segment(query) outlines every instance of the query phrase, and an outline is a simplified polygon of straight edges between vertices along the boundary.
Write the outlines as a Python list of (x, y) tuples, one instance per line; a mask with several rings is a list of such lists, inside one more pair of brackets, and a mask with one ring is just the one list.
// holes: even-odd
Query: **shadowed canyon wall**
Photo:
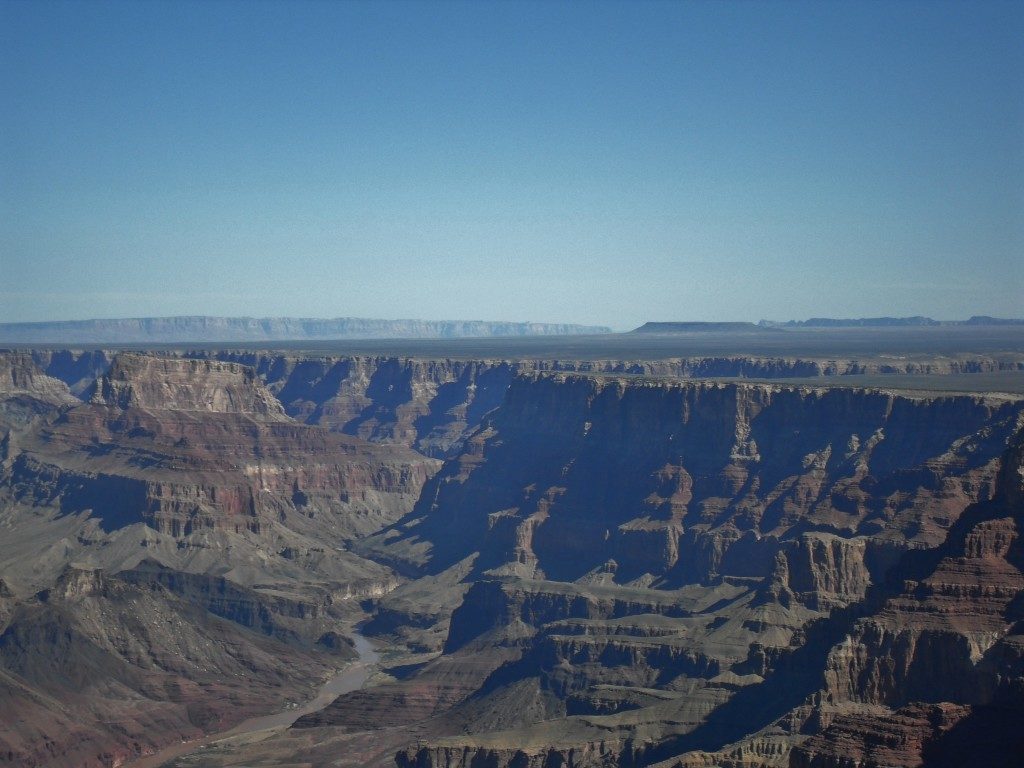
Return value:
[[(440, 675), (444, 659), (479, 662), (495, 649), (506, 649), (517, 657), (495, 666), (487, 680), (452, 706), (446, 717), (472, 735), (453, 736), (436, 717), (436, 744), (398, 752), (399, 766), (665, 765), (700, 764), (787, 765), (794, 746), (856, 706), (897, 708), (917, 701), (988, 705), (996, 688), (981, 686), (974, 668), (1013, 628), (1005, 610), (1020, 596), (1019, 566), (1006, 560), (1015, 540), (1011, 522), (985, 522), (963, 534), (976, 517), (1020, 503), (1003, 462), (1024, 421), (1024, 405), (1019, 398), (1000, 396), (919, 396), (880, 391), (698, 382), (657, 382), (550, 373), (517, 377), (500, 408), (492, 412), (429, 483), (410, 518), (360, 543), (361, 549), (440, 577), (460, 569), (470, 587), (454, 610), (441, 658), (418, 674), (422, 686)], [(886, 620), (885, 590), (900, 590), (909, 566), (933, 561), (962, 538), (971, 562), (911, 586), (903, 616)], [(345, 723), (346, 709), (342, 703), (320, 715), (320, 724)], [(913, 627), (929, 613), (943, 628), (928, 632)], [(921, 753), (908, 748), (909, 766)]]

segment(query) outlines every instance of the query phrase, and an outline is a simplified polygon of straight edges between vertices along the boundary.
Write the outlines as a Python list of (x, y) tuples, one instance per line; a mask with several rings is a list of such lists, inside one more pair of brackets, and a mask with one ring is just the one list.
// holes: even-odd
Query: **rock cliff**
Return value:
[(1024, 548), (1021, 532), (1024, 528), (1024, 440), (1019, 439), (1007, 455), (993, 500), (978, 504), (962, 516), (941, 548), (909, 561), (898, 571), (901, 581), (877, 611), (859, 621), (826, 658), (822, 706), (838, 713), (823, 720), (828, 727), (794, 749), (792, 764), (796, 768), (859, 765), (915, 766), (920, 764), (953, 765), (980, 758), (986, 765), (1014, 765), (1019, 758), (1024, 740), (1013, 724), (1024, 709)]
[[(514, 378), (502, 407), (490, 414), (428, 485), (410, 518), (359, 546), (439, 576), (468, 562), (470, 587), (452, 615), (443, 657), (481, 659), (498, 647), (520, 655), (496, 669), (480, 689), (422, 727), (437, 734), (428, 743), (398, 752), (399, 766), (524, 765), (784, 765), (813, 722), (821, 729), (860, 700), (890, 708), (914, 700), (914, 685), (939, 676), (962, 691), (970, 684), (954, 650), (962, 647), (967, 660), (989, 652), (1006, 626), (964, 619), (974, 630), (946, 647), (932, 635), (919, 646), (878, 633), (841, 641), (849, 619), (872, 603), (888, 581), (970, 525), (974, 515), (1008, 494), (1003, 457), (1024, 422), (1024, 402), (1005, 397), (899, 395), (894, 392), (531, 374)], [(963, 567), (986, 587), (954, 587), (956, 579), (922, 583), (936, 595), (981, 596), (978, 611), (996, 616), (1017, 593), (1012, 572), (995, 564), (1012, 543), (1005, 523), (990, 521), (963, 540), (989, 572)], [(820, 705), (800, 703), (830, 678)], [(345, 713), (321, 714), (321, 724), (345, 723)], [(768, 730), (751, 741), (729, 742), (760, 727)], [(881, 689), (904, 691), (899, 697), (877, 698)], [(934, 609), (955, 621), (956, 608)], [(470, 736), (443, 730), (454, 723)], [(851, 644), (866, 649), (843, 655)]]
[(884, 374), (948, 374), (1017, 370), (1022, 364), (1016, 357), (975, 355), (926, 360), (890, 361), (825, 358), (735, 356), (731, 357), (683, 357), (660, 360), (427, 359), (369, 356), (322, 357), (224, 351), (189, 354), (252, 366), (293, 418), (374, 441), (401, 442), (426, 454), (442, 458), (458, 450), (462, 440), (479, 424), (483, 416), (502, 402), (506, 390), (516, 375), (548, 371), (620, 374), (677, 378), (721, 377), (776, 378)]
[(388, 550), (440, 570), (478, 551), (477, 573), (495, 569), (570, 581), (609, 572), (613, 581), (671, 584), (711, 581), (722, 575), (759, 576), (776, 567), (777, 553), (785, 553), (779, 576), (794, 593), (812, 592), (824, 599), (861, 598), (872, 568), (883, 568), (893, 559), (892, 546), (936, 546), (966, 506), (991, 496), (1001, 453), (1024, 419), (1022, 402), (1011, 398), (959, 396), (913, 397), (888, 392), (691, 382), (620, 381), (569, 375), (517, 377), (504, 402), (430, 483), (410, 521), (399, 525), (388, 537)]
[(206, 411), (218, 413), (252, 414), (267, 419), (284, 420), (284, 413), (280, 404), (264, 387), (251, 368), (239, 364), (123, 353), (116, 356), (112, 365), (100, 380), (92, 399), (93, 403), (124, 409), (135, 408), (175, 411)]
[[(661, 360), (501, 358), (468, 359), (299, 354), (208, 350), (185, 353), (187, 357), (250, 366), (291, 418), (376, 442), (401, 443), (432, 457), (444, 458), (457, 452), (464, 438), (478, 426), (483, 416), (502, 402), (506, 390), (515, 375), (549, 371), (639, 375), (673, 378), (722, 377), (759, 378), (825, 377), (855, 375), (937, 375), (1015, 371), (1024, 366), (1019, 355), (960, 355), (905, 359), (748, 356), (672, 357)], [(36, 363), (32, 373), (64, 381), (74, 395), (91, 397), (116, 356), (126, 366), (132, 356), (101, 351), (39, 350), (11, 354)], [(167, 356), (134, 364), (174, 367)], [(175, 393), (149, 392), (152, 403)], [(121, 388), (116, 375), (110, 380), (115, 389)], [(114, 397), (113, 391), (99, 397)]]
[(68, 387), (62, 380), (46, 374), (37, 364), (31, 353), (27, 352), (10, 351), (0, 353), (0, 397), (7, 399), (23, 396), (27, 396), (58, 405), (74, 403), (75, 399)]

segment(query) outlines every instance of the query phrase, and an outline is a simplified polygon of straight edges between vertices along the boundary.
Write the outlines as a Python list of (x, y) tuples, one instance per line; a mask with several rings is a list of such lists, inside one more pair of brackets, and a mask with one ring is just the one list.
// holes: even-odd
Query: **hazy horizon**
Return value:
[[(273, 321), (278, 320), (321, 322), (341, 321), (345, 320), (389, 323), (468, 324), (472, 323), (522, 325), (568, 325), (580, 328), (605, 328), (613, 333), (629, 332), (643, 325), (665, 323), (691, 324), (746, 323), (752, 324), (773, 323), (805, 322), (815, 320), (892, 320), (924, 318), (942, 323), (961, 323), (976, 317), (986, 317), (998, 321), (1010, 320), (1016, 323), (1024, 323), (1024, 319), (1021, 315), (998, 317), (974, 313), (967, 317), (939, 318), (927, 316), (907, 316), (885, 315), (865, 317), (846, 317), (822, 316), (802, 318), (759, 318), (755, 320), (740, 318), (713, 321), (700, 318), (679, 317), (675, 318), (652, 318), (642, 321), (635, 326), (618, 327), (604, 323), (552, 323), (525, 318), (475, 317), (444, 317), (436, 318), (414, 317), (366, 317), (344, 316), (327, 317), (299, 316), (236, 315), (232, 316), (203, 314), (192, 315), (135, 316), (67, 318), (37, 321), (0, 321), (0, 326), (66, 324), (115, 322), (138, 320), (184, 320), (188, 319)], [(851, 330), (858, 326), (834, 326)], [(826, 328), (830, 326), (808, 326), (812, 328)], [(867, 328), (884, 326), (862, 326)], [(403, 338), (399, 336), (386, 338)]]
[(178, 316), (498, 320), (636, 327), (649, 320), (745, 321), (923, 315), (947, 321), (977, 315), (1020, 317), (1024, 287), (1024, 7), (1016, 3), (387, 3), (7, 3), (0, 5), (0, 214), (0, 323)]

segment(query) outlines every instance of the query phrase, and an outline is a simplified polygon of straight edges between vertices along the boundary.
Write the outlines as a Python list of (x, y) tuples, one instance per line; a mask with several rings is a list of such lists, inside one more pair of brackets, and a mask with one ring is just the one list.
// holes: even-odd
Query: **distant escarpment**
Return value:
[(0, 324), (0, 343), (78, 344), (166, 343), (381, 338), (442, 338), (596, 334), (611, 332), (608, 327), (567, 324), (470, 320), (466, 321), (392, 320), (356, 318), (334, 318), (330, 319), (281, 317), (273, 318), (182, 316), (166, 317), (86, 320)]
[(758, 325), (769, 328), (846, 328), (869, 327), (889, 327), (900, 328), (907, 327), (960, 326), (995, 326), (1024, 325), (1024, 319), (1008, 318), (999, 318), (981, 315), (975, 315), (966, 320), (948, 320), (942, 321), (923, 316), (852, 318), (811, 318), (807, 320), (774, 321), (762, 320)]
[(748, 322), (648, 322), (633, 330), (632, 333), (647, 334), (668, 334), (679, 333), (724, 332), (730, 333), (745, 332), (758, 332), (764, 330), (763, 326)]

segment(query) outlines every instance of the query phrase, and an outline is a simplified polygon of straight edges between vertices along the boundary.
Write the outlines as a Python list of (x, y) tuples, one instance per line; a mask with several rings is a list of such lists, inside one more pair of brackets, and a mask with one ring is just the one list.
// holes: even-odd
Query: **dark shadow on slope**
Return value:
[(336, 363), (325, 371), (325, 362), (318, 360), (303, 360), (296, 364), (286, 380), (284, 385), (277, 394), (277, 398), (284, 406), (288, 415), (295, 417), (299, 415), (300, 411), (295, 404), (302, 401), (314, 402), (316, 407), (306, 419), (307, 423), (316, 423), (324, 402), (337, 394), (344, 379), (350, 375), (351, 365), (348, 361)]
[[(430, 400), (428, 413), (415, 419), (413, 425), (418, 442), (430, 436), (435, 429), (441, 430), (457, 418), (452, 412), (468, 400), (468, 389), (472, 382), (472, 370), (468, 365), (463, 371), (458, 380), (438, 385), (435, 397)], [(439, 458), (445, 458), (444, 452), (433, 450), (428, 444), (423, 451), (427, 455)]]
[(901, 594), (906, 580), (919, 581), (934, 571), (940, 560), (963, 550), (966, 535), (979, 523), (1005, 515), (1007, 507), (995, 501), (970, 506), (951, 529), (944, 544), (934, 549), (908, 551), (891, 571), (885, 583), (871, 587), (864, 601), (848, 607), (833, 610), (828, 617), (814, 621), (804, 630), (806, 639), (803, 645), (780, 658), (764, 682), (741, 689), (730, 700), (713, 711), (702, 725), (689, 733), (670, 738), (637, 754), (634, 765), (643, 766), (696, 750), (714, 751), (756, 732), (776, 721), (823, 687), (825, 663), (832, 648), (853, 631), (856, 621), (879, 611), (888, 599)]
[(81, 514), (87, 512), (98, 521), (103, 532), (110, 533), (136, 523), (143, 522), (148, 503), (145, 482), (127, 478), (101, 474), (95, 476), (62, 474), (57, 477), (53, 494), (59, 501), (61, 516)]
[(365, 393), (372, 403), (365, 407), (358, 416), (344, 425), (343, 432), (358, 437), (362, 426), (376, 419), (380, 423), (397, 422), (397, 408), (412, 400), (412, 372), (398, 359), (390, 359), (383, 362), (371, 376)]
[(969, 715), (944, 734), (926, 744), (923, 750), (923, 767), (928, 768), (957, 768), (970, 765), (986, 766), (986, 768), (1018, 768), (1024, 761), (1024, 730), (1021, 726), (1024, 721), (1024, 698), (1018, 697), (1012, 700), (974, 707)]
[(775, 721), (802, 703), (822, 687), (824, 665), (830, 651), (852, 628), (854, 622), (864, 611), (836, 610), (829, 618), (816, 621), (807, 630), (807, 643), (780, 660), (774, 672), (762, 683), (741, 689), (730, 699), (711, 713), (703, 724), (689, 733), (670, 738), (636, 754), (636, 766), (644, 766), (695, 750), (713, 751), (743, 738)]

